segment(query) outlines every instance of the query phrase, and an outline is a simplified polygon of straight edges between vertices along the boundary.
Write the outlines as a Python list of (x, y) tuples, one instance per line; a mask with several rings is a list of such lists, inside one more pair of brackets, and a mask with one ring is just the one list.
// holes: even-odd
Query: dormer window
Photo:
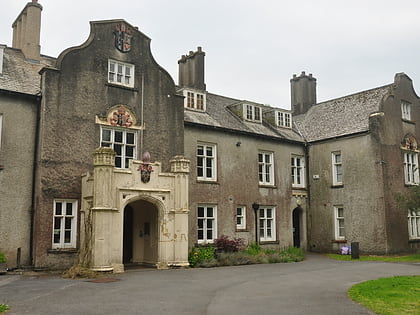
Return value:
[(244, 119), (250, 121), (261, 122), (261, 108), (250, 104), (244, 104), (243, 106)]
[(200, 93), (193, 91), (184, 90), (183, 93), (185, 98), (184, 103), (184, 107), (186, 108), (193, 109), (201, 111), (205, 111), (206, 105), (206, 98), (204, 93)]
[(110, 59), (108, 63), (108, 83), (120, 85), (128, 87), (134, 87), (134, 65), (120, 62)]
[(291, 114), (287, 112), (276, 111), (276, 125), (279, 127), (291, 128), (292, 124), (291, 122), (292, 120)]
[(411, 120), (411, 104), (407, 102), (403, 101), (401, 104), (402, 115), (402, 119), (405, 120)]

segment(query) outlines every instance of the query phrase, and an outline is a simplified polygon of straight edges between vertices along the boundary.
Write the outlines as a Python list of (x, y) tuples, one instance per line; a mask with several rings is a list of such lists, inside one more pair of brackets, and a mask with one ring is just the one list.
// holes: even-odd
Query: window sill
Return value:
[(259, 188), (274, 188), (272, 189), (278, 188), (274, 185), (266, 184), (259, 184)]
[(293, 186), (292, 184), (292, 189), (295, 190), (306, 190), (306, 187), (302, 186)]
[(408, 243), (409, 242), (410, 243), (420, 243), (420, 238), (416, 239), (409, 239)]
[(237, 227), (236, 232), (249, 232), (249, 230), (245, 229), (238, 229)]
[(279, 241), (261, 241), (260, 239), (259, 244), (262, 245), (266, 245), (275, 244), (279, 244)]
[(347, 240), (346, 239), (340, 240), (342, 239), (338, 240), (331, 240), (331, 243), (347, 243)]
[(420, 184), (418, 183), (405, 183), (405, 187), (419, 186), (418, 185)]
[(77, 249), (73, 248), (66, 249), (60, 248), (56, 248), (58, 249), (49, 249), (48, 252), (50, 254), (75, 254), (79, 252)]
[(107, 83), (104, 84), (107, 86), (113, 87), (120, 88), (131, 91), (138, 92), (139, 92), (139, 90), (133, 87), (130, 87), (118, 84), (115, 84), (107, 82)]
[(403, 122), (415, 125), (415, 122), (411, 120), (409, 120), (402, 118), (402, 120)]
[(333, 185), (330, 187), (334, 189), (338, 188), (342, 188), (345, 186), (342, 184), (336, 184), (338, 185)]
[(212, 184), (219, 185), (221, 184), (217, 181), (205, 180), (198, 180), (197, 178), (196, 183), (203, 184)]

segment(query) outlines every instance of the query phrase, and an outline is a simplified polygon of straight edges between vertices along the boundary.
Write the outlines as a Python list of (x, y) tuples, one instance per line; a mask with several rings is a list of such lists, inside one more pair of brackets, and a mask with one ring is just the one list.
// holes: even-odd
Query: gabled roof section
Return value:
[(206, 94), (207, 99), (206, 112), (201, 112), (185, 109), (184, 112), (184, 121), (187, 123), (201, 125), (209, 127), (225, 129), (235, 132), (245, 133), (258, 136), (266, 136), (272, 138), (277, 138), (280, 140), (286, 140), (303, 142), (303, 140), (299, 133), (291, 129), (290, 130), (277, 128), (263, 121), (263, 123), (257, 123), (244, 120), (231, 111), (230, 107), (235, 105), (244, 103), (257, 105), (262, 108), (262, 112), (275, 109), (266, 105), (231, 98), (209, 93)]
[(377, 112), (381, 110), (381, 102), (385, 95), (391, 92), (392, 84), (346, 96), (344, 97), (316, 104), (309, 109), (307, 113), (293, 117), (294, 123), (307, 142), (311, 142), (349, 135), (367, 131), (369, 130), (369, 118), (370, 114)]
[(52, 65), (55, 59), (50, 57), (42, 56), (40, 63), (26, 62), (25, 57), (20, 49), (6, 48), (4, 49), (3, 70), (0, 76), (0, 89), (12, 92), (33, 95), (40, 95), (40, 76), (39, 72), (43, 67)]

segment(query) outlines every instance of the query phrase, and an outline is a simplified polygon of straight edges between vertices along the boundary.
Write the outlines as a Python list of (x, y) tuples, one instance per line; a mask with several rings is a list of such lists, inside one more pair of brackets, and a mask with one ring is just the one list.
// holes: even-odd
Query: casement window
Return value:
[(53, 229), (53, 233), (52, 248), (75, 248), (76, 246), (77, 213), (77, 200), (54, 200), (54, 206)]
[(345, 238), (344, 212), (344, 208), (341, 206), (334, 206), (334, 215), (335, 239), (338, 240), (344, 240)]
[(408, 223), (409, 235), (409, 239), (420, 239), (420, 209), (415, 209), (417, 210), (409, 210), (408, 213)]
[(113, 149), (116, 153), (115, 160), (115, 166), (118, 168), (129, 168), (129, 160), (136, 158), (136, 150), (137, 136), (136, 131), (113, 128), (105, 127), (101, 127), (101, 137), (100, 141), (102, 147), (109, 147)]
[(199, 143), (197, 146), (197, 179), (205, 181), (216, 181), (216, 145), (212, 144), (207, 144)]
[(276, 239), (276, 232), (275, 225), (276, 227), (275, 216), (275, 208), (273, 207), (260, 207), (259, 210), (259, 238), (261, 242), (268, 241), (275, 241)]
[(417, 185), (420, 183), (419, 178), (418, 155), (418, 152), (404, 152), (404, 168), (405, 184), (410, 185)]
[(259, 184), (262, 185), (274, 185), (274, 156), (273, 152), (264, 152), (262, 151), (258, 153), (258, 168)]
[(198, 233), (197, 235), (198, 243), (212, 243), (217, 237), (217, 205), (198, 205), (197, 210), (197, 215)]
[(238, 230), (242, 230), (246, 229), (246, 207), (244, 206), (240, 206), (236, 207), (236, 229)]
[(411, 104), (407, 102), (404, 101), (401, 103), (402, 119), (407, 120), (411, 120)]
[(291, 128), (291, 115), (290, 113), (277, 111), (276, 114), (276, 124), (278, 127), (282, 127)]
[(342, 156), (340, 151), (336, 152), (333, 152), (332, 155), (332, 171), (333, 181), (333, 185), (341, 185), (343, 184), (343, 180), (342, 161)]
[(257, 122), (261, 122), (261, 117), (262, 117), (261, 113), (261, 109), (260, 107), (248, 104), (243, 104), (244, 119), (247, 120)]
[(183, 91), (185, 99), (184, 102), (184, 106), (185, 108), (194, 109), (198, 110), (203, 111), (205, 110), (206, 100), (206, 95), (202, 93), (199, 93), (192, 91), (185, 90)]
[(108, 62), (108, 81), (109, 83), (121, 85), (129, 87), (134, 87), (134, 65), (120, 62), (113, 60), (110, 59)]
[(292, 187), (305, 187), (305, 160), (303, 156), (292, 156), (291, 159), (291, 167), (292, 183)]

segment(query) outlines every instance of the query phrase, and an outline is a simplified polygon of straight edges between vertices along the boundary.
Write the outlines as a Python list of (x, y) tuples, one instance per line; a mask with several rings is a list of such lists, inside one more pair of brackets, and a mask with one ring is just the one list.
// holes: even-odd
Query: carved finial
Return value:
[(142, 156), (142, 160), (144, 164), (150, 164), (151, 156), (150, 158), (150, 153), (146, 151), (147, 152), (144, 152)]

